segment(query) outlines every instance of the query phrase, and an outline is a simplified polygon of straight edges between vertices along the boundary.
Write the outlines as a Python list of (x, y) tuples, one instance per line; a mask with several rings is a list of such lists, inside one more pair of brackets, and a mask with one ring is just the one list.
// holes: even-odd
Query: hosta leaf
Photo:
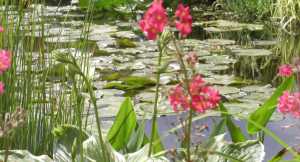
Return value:
[(149, 144), (148, 144), (143, 147), (143, 148), (136, 152), (131, 154), (126, 155), (127, 162), (169, 162), (169, 160), (164, 157), (148, 157), (149, 148)]
[[(237, 143), (227, 144), (223, 145), (223, 146), (216, 150), (216, 152), (219, 152), (220, 154), (209, 155), (208, 157), (208, 161), (215, 162), (230, 162), (232, 161), (225, 157), (227, 156), (229, 157), (233, 157), (239, 161), (248, 162), (262, 162), (264, 158), (265, 155), (264, 148), (263, 144), (258, 141), (249, 140), (249, 141)], [(219, 155), (221, 154), (225, 155), (223, 156)]]
[[(29, 152), (26, 150), (9, 150), (8, 162), (55, 162), (46, 155), (37, 156), (33, 155)], [(0, 161), (4, 161), (4, 157), (5, 151), (0, 151)]]

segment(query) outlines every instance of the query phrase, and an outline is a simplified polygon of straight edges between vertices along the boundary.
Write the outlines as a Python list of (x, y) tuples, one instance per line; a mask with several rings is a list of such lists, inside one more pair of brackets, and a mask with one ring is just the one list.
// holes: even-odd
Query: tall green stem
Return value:
[(104, 159), (107, 160), (109, 159), (108, 154), (106, 151), (106, 146), (104, 142), (101, 129), (100, 118), (97, 107), (95, 94), (94, 93), (92, 85), (90, 81), (87, 77), (83, 75), (83, 78), (88, 88), (89, 93), (91, 98), (92, 103), (94, 108), (96, 119), (97, 128), (99, 136), (99, 140), (101, 147)]
[[(177, 44), (176, 39), (174, 35), (172, 35), (172, 40), (176, 50), (176, 55), (178, 60), (180, 64), (180, 66), (184, 76), (184, 84), (185, 88), (187, 91), (189, 96), (191, 97), (191, 95), (189, 85), (189, 81), (188, 72), (184, 63), (183, 56), (181, 51)], [(188, 126), (186, 134), (186, 139), (187, 143), (186, 147), (187, 151), (187, 162), (191, 162), (191, 153), (190, 149), (191, 143), (191, 137), (192, 123), (193, 109), (191, 109), (192, 105), (190, 100), (189, 103), (190, 108), (189, 112), (188, 121)]]
[(159, 54), (158, 61), (158, 65), (156, 77), (156, 86), (155, 97), (154, 108), (152, 120), (152, 125), (150, 141), (150, 145), (148, 155), (150, 157), (152, 153), (153, 142), (155, 134), (156, 130), (155, 132), (156, 127), (157, 115), (158, 100), (159, 96), (160, 79), (160, 69), (162, 57), (163, 46), (162, 48), (159, 41), (158, 40)]

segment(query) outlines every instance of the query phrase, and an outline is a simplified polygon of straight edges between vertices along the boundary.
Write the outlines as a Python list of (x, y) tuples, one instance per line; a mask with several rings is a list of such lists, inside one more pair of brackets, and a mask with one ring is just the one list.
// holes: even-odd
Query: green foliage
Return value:
[(220, 105), (220, 111), (225, 113), (222, 113), (222, 116), (226, 123), (227, 127), (228, 130), (231, 136), (233, 142), (237, 143), (238, 142), (244, 142), (246, 139), (240, 128), (241, 127), (236, 126), (232, 120), (231, 117), (232, 119), (231, 115), (228, 115), (228, 112), (224, 105), (221, 102)]
[(137, 46), (134, 42), (129, 39), (125, 38), (120, 38), (122, 39), (117, 39), (117, 46), (121, 48), (135, 48)]
[[(270, 119), (273, 113), (276, 109), (277, 101), (278, 103), (278, 98), (282, 95), (285, 90), (291, 89), (294, 83), (294, 76), (287, 78), (276, 90), (270, 98), (261, 106), (254, 112), (250, 115), (249, 119), (253, 121), (256, 121), (259, 125), (264, 126), (266, 126)], [(247, 126), (248, 132), (249, 134), (253, 134), (261, 130), (251, 123), (248, 122), (248, 128)]]
[(250, 21), (258, 19), (262, 19), (267, 17), (271, 14), (272, 8), (273, 0), (224, 0), (225, 4), (225, 7), (230, 10), (237, 14), (239, 17), (240, 15), (241, 20), (246, 21)]
[(77, 141), (75, 140), (78, 139), (81, 135), (82, 140), (86, 140), (88, 137), (87, 133), (83, 132), (80, 131), (76, 126), (70, 125), (62, 125), (53, 129), (52, 132), (57, 143), (64, 145), (67, 149), (68, 150), (71, 152), (73, 144)]
[(156, 82), (146, 77), (130, 76), (128, 77), (122, 78), (120, 79), (121, 83), (119, 82), (113, 82), (107, 83), (104, 87), (104, 88), (109, 89), (113, 89), (113, 88), (127, 91), (134, 90), (138, 90), (143, 89), (150, 86), (154, 86)]
[(114, 9), (112, 8), (127, 4), (133, 1), (131, 0), (79, 0), (79, 3), (80, 7), (84, 8), (88, 8), (93, 5), (94, 9), (98, 10), (107, 9)]
[(123, 102), (112, 126), (108, 133), (107, 137), (112, 146), (117, 150), (119, 150), (125, 147), (127, 144), (137, 124), (136, 115), (133, 107), (132, 102), (130, 98), (126, 98), (124, 102)]

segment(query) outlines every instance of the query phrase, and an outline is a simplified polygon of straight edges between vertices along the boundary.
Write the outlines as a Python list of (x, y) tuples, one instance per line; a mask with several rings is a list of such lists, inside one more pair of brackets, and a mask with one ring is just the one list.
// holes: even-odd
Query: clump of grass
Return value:
[(223, 3), (225, 7), (226, 8), (231, 11), (238, 15), (241, 21), (244, 21), (249, 22), (255, 20), (261, 20), (269, 17), (271, 13), (272, 9), (273, 0), (221, 0), (221, 3)]

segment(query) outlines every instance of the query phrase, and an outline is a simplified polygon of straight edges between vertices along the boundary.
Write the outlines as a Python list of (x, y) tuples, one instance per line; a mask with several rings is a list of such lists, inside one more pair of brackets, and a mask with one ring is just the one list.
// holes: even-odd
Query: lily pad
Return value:
[(225, 32), (236, 31), (240, 31), (244, 29), (246, 29), (250, 31), (256, 31), (263, 30), (264, 26), (259, 24), (251, 24), (241, 23), (233, 21), (223, 20), (216, 20), (214, 21), (208, 21), (200, 23), (203, 27), (204, 25), (204, 30), (208, 32)]
[(260, 57), (269, 56), (273, 54), (270, 50), (262, 49), (235, 49), (231, 51), (237, 56), (255, 57)]

